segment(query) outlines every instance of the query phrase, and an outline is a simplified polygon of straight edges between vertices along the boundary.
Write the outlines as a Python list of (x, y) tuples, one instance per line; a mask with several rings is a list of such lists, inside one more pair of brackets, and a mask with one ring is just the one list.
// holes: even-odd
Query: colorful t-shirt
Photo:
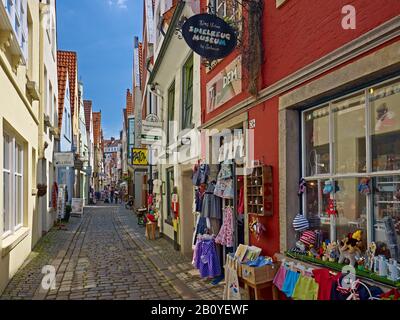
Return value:
[(281, 266), (276, 275), (273, 282), (276, 287), (280, 290), (282, 291), (283, 285), (284, 284), (287, 272), (286, 268), (283, 266)]
[(293, 294), (294, 289), (299, 278), (300, 274), (296, 272), (289, 270), (287, 270), (285, 281), (282, 288), (282, 292), (289, 298), (291, 298)]
[(305, 301), (313, 300), (317, 300), (318, 296), (319, 287), (315, 280), (311, 277), (304, 276), (300, 276), (294, 289), (292, 297), (295, 300), (307, 300)]
[(337, 281), (341, 274), (339, 274), (335, 276), (330, 273), (328, 269), (315, 269), (317, 270), (313, 270), (314, 277), (319, 286), (318, 299), (319, 300), (331, 300), (331, 296), (332, 288), (333, 284)]

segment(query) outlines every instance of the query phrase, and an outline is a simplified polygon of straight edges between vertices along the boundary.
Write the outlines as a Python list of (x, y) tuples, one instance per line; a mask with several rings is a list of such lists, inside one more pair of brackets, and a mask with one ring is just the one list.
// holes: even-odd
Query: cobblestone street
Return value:
[[(174, 250), (172, 245), (165, 239), (161, 238), (155, 241), (148, 241), (145, 237), (144, 228), (138, 226), (134, 215), (121, 207), (100, 206), (86, 208), (84, 218), (71, 218), (67, 232), (54, 229), (42, 238), (25, 263), (11, 281), (1, 297), (2, 300), (15, 299), (58, 300), (149, 300), (200, 299), (210, 300), (222, 298), (223, 284), (216, 286), (210, 284), (210, 280), (201, 280), (199, 274), (192, 268), (190, 260)], [(42, 268), (47, 265), (54, 266), (57, 270), (55, 290), (44, 290), (41, 285), (43, 277)]]

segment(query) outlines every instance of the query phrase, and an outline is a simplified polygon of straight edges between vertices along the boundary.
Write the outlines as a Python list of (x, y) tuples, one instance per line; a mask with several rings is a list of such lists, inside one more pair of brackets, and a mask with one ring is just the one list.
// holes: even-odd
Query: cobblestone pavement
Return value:
[[(220, 299), (222, 295), (223, 285), (213, 286), (208, 281), (200, 279), (198, 273), (194, 271), (189, 259), (174, 250), (172, 245), (164, 238), (153, 241), (145, 240), (144, 229), (136, 224), (136, 219), (132, 213), (121, 207), (101, 206), (86, 208), (84, 218), (71, 218), (67, 232), (54, 229), (41, 239), (34, 251), (11, 281), (0, 299), (75, 300), (109, 300), (113, 299), (124, 300), (135, 300), (208, 299)], [(43, 278), (42, 269), (46, 265), (52, 265), (57, 269), (56, 282), (56, 289), (47, 291), (42, 289), (41, 284)]]

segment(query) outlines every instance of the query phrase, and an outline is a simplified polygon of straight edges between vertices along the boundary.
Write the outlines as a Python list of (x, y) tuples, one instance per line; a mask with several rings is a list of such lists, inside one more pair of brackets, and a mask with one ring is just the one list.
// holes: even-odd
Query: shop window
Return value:
[(366, 119), (365, 114), (366, 110), (365, 105), (365, 95), (358, 95), (333, 103), (332, 106), (333, 122), (334, 126), (333, 130), (334, 134), (333, 142), (335, 159), (334, 167), (336, 173), (347, 173), (366, 172)]
[(329, 134), (329, 106), (325, 106), (311, 111), (304, 114), (304, 120), (305, 128), (304, 132), (305, 146), (305, 160), (304, 164), (306, 167), (307, 176), (314, 176), (322, 174), (328, 174), (330, 171), (330, 157)]
[[(303, 161), (303, 174), (307, 182), (307, 189), (303, 198), (303, 209), (314, 229), (320, 229), (328, 240), (341, 240), (356, 230), (363, 230), (364, 243), (375, 241), (382, 250), (387, 250), (387, 256), (400, 260), (400, 123), (398, 106), (400, 102), (400, 81), (396, 79), (358, 92), (309, 110), (302, 111)], [(366, 192), (360, 192), (366, 180), (368, 188)], [(333, 201), (335, 214), (328, 210)]]
[(337, 216), (335, 220), (335, 224), (336, 230), (334, 230), (337, 239), (340, 240), (344, 239), (348, 234), (359, 230), (363, 230), (363, 243), (366, 244), (367, 237), (367, 197), (359, 192), (359, 187), (360, 179), (356, 178), (347, 178), (335, 180), (333, 184), (336, 189), (334, 195), (332, 196), (336, 202)]
[(400, 175), (398, 176), (387, 176), (374, 178), (372, 183), (374, 191), (373, 200), (374, 232), (374, 238), (379, 246), (386, 245), (391, 257), (395, 254), (396, 249), (398, 255), (400, 254), (398, 246), (400, 242)]
[(192, 123), (193, 111), (193, 55), (192, 55), (185, 64), (183, 70), (183, 106), (182, 125), (182, 129), (192, 129), (193, 125)]
[(400, 82), (395, 82), (389, 85), (370, 89), (371, 100), (370, 104), (371, 112), (371, 126), (372, 160), (373, 171), (387, 171), (400, 170), (400, 141), (399, 137), (400, 133), (400, 112), (399, 108), (400, 102)]

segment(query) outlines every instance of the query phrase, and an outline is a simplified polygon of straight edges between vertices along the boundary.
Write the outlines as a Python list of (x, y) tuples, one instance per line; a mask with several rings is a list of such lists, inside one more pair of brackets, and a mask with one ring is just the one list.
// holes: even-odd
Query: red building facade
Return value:
[[(349, 1), (272, 1), (265, 1), (262, 12), (261, 31), (263, 53), (258, 81), (259, 85), (257, 96), (250, 94), (247, 89), (249, 66), (241, 64), (241, 84), (233, 84), (233, 90), (220, 99), (220, 105), (214, 103), (215, 108), (210, 107), (209, 89), (219, 75), (228, 76), (238, 58), (243, 62), (245, 51), (240, 47), (210, 70), (204, 66), (201, 73), (203, 129), (243, 127), (243, 129), (254, 128), (254, 159), (265, 165), (272, 166), (273, 176), (273, 216), (258, 218), (266, 230), (259, 236), (248, 234), (249, 243), (262, 248), (267, 255), (283, 252), (294, 246), (296, 235), (292, 226), (293, 218), (300, 212), (312, 215), (321, 215), (325, 237), (341, 237), (353, 217), (358, 222), (366, 218), (366, 223), (362, 227), (369, 242), (377, 236), (371, 225), (377, 214), (375, 207), (365, 204), (352, 191), (337, 200), (344, 206), (340, 210), (346, 210), (344, 221), (336, 224), (323, 215), (325, 199), (318, 211), (312, 209), (311, 192), (315, 186), (330, 180), (344, 186), (341, 190), (350, 190), (362, 176), (377, 177), (379, 171), (393, 171), (391, 180), (398, 181), (400, 166), (385, 170), (373, 170), (375, 158), (369, 159), (368, 152), (376, 149), (372, 143), (367, 143), (366, 169), (351, 170), (351, 165), (341, 171), (340, 166), (346, 148), (336, 147), (337, 141), (355, 138), (347, 131), (333, 143), (332, 139), (319, 145), (315, 144), (317, 130), (321, 127), (316, 119), (312, 126), (314, 133), (310, 136), (315, 148), (309, 152), (331, 147), (330, 152), (317, 151), (331, 159), (337, 166), (320, 175), (322, 179), (314, 179), (315, 172), (307, 172), (309, 142), (303, 138), (307, 136), (307, 111), (324, 104), (333, 105), (347, 95), (360, 95), (364, 105), (364, 92), (368, 101), (372, 101), (372, 94), (385, 86), (384, 81), (388, 81), (388, 88), (396, 92), (400, 67), (399, 17), (400, 4), (397, 0), (369, 1), (355, 0), (350, 2), (351, 8), (347, 7)], [(299, 179), (306, 176), (308, 194), (298, 197)], [(331, 109), (332, 119), (344, 119), (340, 125), (345, 126), (345, 115), (337, 115)], [(351, 22), (354, 17), (355, 29), (346, 29), (342, 22)], [(250, 20), (244, 8), (244, 38), (247, 34), (246, 21)], [(201, 0), (201, 7), (205, 12), (209, 1)], [(399, 131), (395, 129), (395, 142), (400, 140)], [(399, 93), (392, 97), (400, 103)], [(226, 1), (227, 6), (234, 5), (235, 1)], [(336, 129), (339, 124), (332, 120)], [(248, 217), (244, 228), (248, 228)], [(319, 166), (318, 160), (313, 166)], [(218, 6), (224, 1), (217, 1)]]

